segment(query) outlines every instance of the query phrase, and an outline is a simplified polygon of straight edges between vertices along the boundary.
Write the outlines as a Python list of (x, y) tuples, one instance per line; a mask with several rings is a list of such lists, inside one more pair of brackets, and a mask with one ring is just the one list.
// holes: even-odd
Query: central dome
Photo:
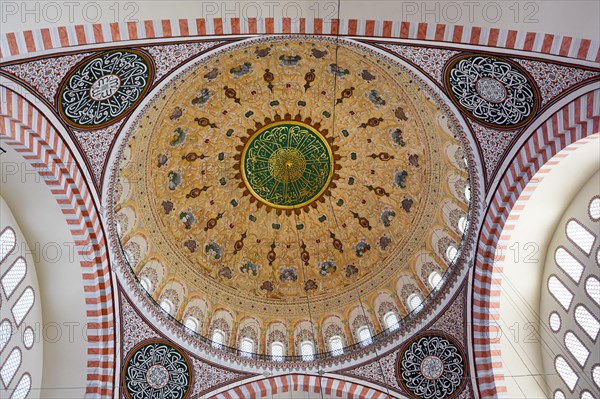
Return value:
[[(409, 71), (367, 46), (341, 40), (291, 37), (258, 39), (235, 44), (195, 61), (165, 86), (139, 116), (120, 154), (116, 211), (121, 243), (131, 266), (157, 301), (169, 300), (173, 316), (182, 321), (193, 311), (198, 313), (198, 332), (207, 335), (220, 324), (219, 331), (247, 328), (247, 318), (266, 329), (278, 327), (286, 337), (307, 320), (308, 314), (325, 329), (332, 317), (339, 321), (336, 332), (351, 344), (358, 320), (366, 317), (359, 302), (372, 309), (369, 317), (378, 318), (394, 313), (398, 320), (411, 311), (406, 298), (413, 293), (423, 300), (432, 288), (428, 278), (433, 271), (441, 277), (460, 246), (468, 209), (465, 193), (467, 178), (463, 148), (448, 124), (450, 119)], [(375, 329), (386, 328), (382, 320)]]
[(252, 194), (258, 199), (264, 203), (275, 208), (286, 209), (298, 208), (309, 204), (321, 195), (327, 189), (333, 175), (334, 163), (332, 152), (329, 145), (319, 132), (307, 124), (294, 121), (282, 121), (272, 123), (262, 128), (249, 139), (242, 152), (242, 179)]

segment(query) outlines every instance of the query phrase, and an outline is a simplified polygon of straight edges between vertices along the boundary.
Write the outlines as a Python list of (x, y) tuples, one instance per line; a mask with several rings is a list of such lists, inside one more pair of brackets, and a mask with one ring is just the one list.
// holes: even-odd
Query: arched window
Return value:
[(586, 280), (585, 285), (585, 289), (587, 294), (600, 306), (600, 280), (593, 276), (589, 276)]
[(463, 216), (459, 218), (458, 223), (458, 228), (460, 232), (460, 233), (464, 233), (466, 229), (467, 225), (467, 218)]
[(17, 385), (10, 399), (25, 399), (27, 396), (30, 390), (31, 386), (31, 378), (29, 374), (24, 374), (23, 376)]
[(342, 337), (336, 335), (329, 338), (329, 346), (330, 350), (334, 356), (340, 355), (344, 353)]
[(283, 343), (276, 341), (271, 343), (271, 354), (273, 361), (283, 361), (284, 351), (284, 347)]
[(124, 249), (125, 260), (126, 258), (127, 262), (132, 268), (136, 266), (138, 260), (131, 248), (128, 247)]
[(588, 391), (583, 391), (580, 397), (582, 399), (597, 399)]
[(595, 341), (597, 337), (600, 330), (600, 323), (589, 311), (586, 307), (582, 305), (578, 305), (575, 309), (575, 319), (577, 323), (592, 340)]
[(446, 254), (445, 254), (448, 261), (452, 263), (455, 259), (458, 254), (458, 250), (455, 246), (451, 245), (446, 249)]
[(173, 307), (172, 302), (166, 299), (162, 299), (159, 304), (162, 310), (166, 313), (170, 315), (173, 310)]
[(551, 276), (548, 280), (548, 288), (550, 292), (567, 312), (572, 302), (573, 295), (565, 286), (556, 276)]
[(544, 361), (546, 367), (554, 367), (560, 379), (551, 377), (546, 379), (549, 388), (555, 397), (586, 399), (586, 392), (594, 392), (590, 372), (598, 358), (597, 341), (600, 334), (600, 319), (596, 314), (598, 309), (593, 302), (600, 300), (600, 281), (598, 281), (598, 266), (591, 255), (598, 247), (597, 231), (599, 231), (599, 221), (593, 221), (591, 216), (577, 221), (574, 216), (588, 210), (590, 203), (589, 192), (598, 190), (595, 179), (591, 179), (587, 186), (574, 198), (558, 224), (550, 242), (545, 263), (544, 277), (547, 285), (542, 292), (540, 311), (547, 316), (548, 330), (541, 329), (542, 346), (550, 350)]
[(184, 326), (188, 328), (190, 330), (196, 332), (198, 332), (198, 328), (199, 324), (197, 320), (193, 317), (187, 317), (184, 322)]
[(467, 185), (465, 189), (465, 197), (468, 203), (469, 201), (470, 203), (471, 195), (471, 190), (469, 185)]
[(35, 335), (33, 330), (31, 327), (27, 327), (23, 333), (23, 343), (26, 349), (31, 349), (33, 346), (35, 338)]
[(302, 359), (304, 361), (310, 361), (314, 360), (314, 346), (312, 342), (310, 341), (303, 341), (300, 346)]
[(588, 210), (589, 210), (590, 216), (593, 221), (596, 222), (600, 221), (600, 197), (596, 196), (590, 202)]
[(212, 335), (212, 346), (215, 348), (221, 348), (223, 345), (225, 340), (225, 336), (223, 332), (219, 330), (214, 330), (213, 334)]
[(0, 354), (10, 339), (12, 334), (12, 327), (11, 323), (7, 320), (5, 320), (0, 323)]
[(240, 347), (241, 355), (243, 356), (250, 357), (254, 351), (254, 341), (250, 338), (245, 337), (241, 339)]
[(555, 361), (555, 368), (557, 372), (562, 379), (572, 392), (573, 391), (578, 381), (579, 377), (567, 362), (562, 356), (558, 356)]
[(568, 238), (587, 255), (589, 255), (594, 244), (595, 236), (582, 225), (575, 220), (570, 220), (567, 224), (566, 229), (566, 233)]
[(589, 351), (577, 337), (576, 335), (569, 331), (565, 335), (564, 339), (565, 345), (569, 351), (582, 367), (584, 366), (586, 361), (589, 356)]
[(10, 354), (0, 369), (0, 377), (5, 387), (9, 386), (13, 378), (21, 363), (21, 351), (19, 347), (15, 347)]
[(584, 268), (582, 264), (562, 247), (559, 247), (555, 252), (555, 260), (557, 265), (572, 279), (577, 283), (580, 281)]
[(411, 311), (418, 312), (422, 307), (422, 300), (421, 298), (418, 294), (414, 293), (407, 298), (407, 302), (408, 306)]
[(357, 333), (359, 340), (360, 343), (363, 347), (372, 343), (372, 336), (368, 326), (362, 326), (358, 328)]
[(4, 261), (7, 255), (15, 248), (16, 242), (16, 236), (14, 230), (11, 228), (5, 228), (0, 235), (0, 262)]
[(34, 298), (35, 298), (33, 289), (31, 287), (27, 287), (12, 308), (12, 313), (17, 327), (19, 327), (27, 314), (32, 307), (34, 303)]
[(442, 276), (436, 271), (432, 271), (429, 276), (428, 279), (428, 281), (430, 285), (433, 289), (436, 289), (440, 283), (442, 279)]
[(552, 312), (549, 319), (549, 324), (552, 331), (554, 332), (558, 332), (561, 328), (562, 322), (561, 318), (559, 314), (555, 312)]
[(1, 284), (7, 298), (11, 298), (10, 297), (16, 288), (21, 282), (24, 278), (26, 273), (27, 267), (26, 263), (24, 259), (20, 257), (15, 261), (4, 275), (1, 280)]
[(139, 280), (140, 284), (142, 287), (146, 292), (150, 292), (152, 285), (150, 281), (147, 277), (140, 277)]
[(39, 325), (40, 306), (36, 302), (36, 293), (32, 287), (37, 285), (36, 271), (30, 255), (32, 251), (28, 248), (26, 237), (15, 223), (12, 227), (5, 224), (15, 219), (3, 200), (0, 197), (0, 356), (0, 389), (2, 398), (23, 399), (30, 393), (31, 385), (31, 375), (27, 372), (27, 368), (34, 363), (39, 363), (42, 359), (40, 350), (32, 350), (35, 344), (35, 335), (32, 326)]
[(399, 320), (394, 312), (388, 312), (384, 317), (384, 321), (386, 328), (391, 330), (395, 330), (399, 328), (399, 323), (398, 325)]

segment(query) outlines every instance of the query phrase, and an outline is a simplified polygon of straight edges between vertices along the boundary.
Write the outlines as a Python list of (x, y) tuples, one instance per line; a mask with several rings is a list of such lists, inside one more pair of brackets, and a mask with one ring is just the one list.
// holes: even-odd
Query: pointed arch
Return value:
[(100, 217), (82, 170), (64, 140), (45, 115), (25, 98), (5, 86), (0, 86), (0, 138), (3, 144), (13, 149), (24, 157), (37, 171), (51, 191), (68, 224), (79, 254), (82, 260), (81, 265), (86, 302), (88, 348), (87, 349), (87, 378), (86, 397), (113, 398), (115, 358), (115, 320), (113, 292), (110, 275), (110, 265), (103, 228), (101, 224)]
[[(227, 387), (227, 389), (219, 393), (212, 395), (209, 393), (206, 397), (210, 399), (250, 399), (269, 398), (273, 395), (284, 392), (303, 392), (320, 393), (322, 389), (323, 394), (338, 398), (349, 399), (386, 399), (390, 398), (382, 387), (372, 387), (343, 379), (340, 377), (324, 377), (312, 375), (300, 374), (290, 374), (250, 381), (242, 381), (236, 385)], [(403, 397), (398, 394), (397, 397)]]
[(472, 310), (472, 345), (476, 378), (475, 384), (482, 399), (493, 398), (506, 391), (505, 378), (503, 374), (497, 323), (499, 318), (501, 274), (503, 269), (496, 263), (497, 250), (507, 243), (512, 229), (517, 220), (511, 212), (518, 203), (520, 195), (527, 190), (535, 190), (535, 184), (528, 186), (534, 176), (554, 156), (569, 145), (580, 145), (587, 141), (589, 136), (600, 131), (600, 90), (596, 89), (580, 96), (557, 111), (536, 129), (523, 144), (517, 152), (511, 165), (504, 173), (490, 202), (479, 237), (479, 245), (476, 255), (473, 273)]

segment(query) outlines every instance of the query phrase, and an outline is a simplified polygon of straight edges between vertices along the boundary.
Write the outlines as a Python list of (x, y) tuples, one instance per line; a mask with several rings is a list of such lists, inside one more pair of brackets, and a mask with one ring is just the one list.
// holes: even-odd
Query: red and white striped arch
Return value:
[[(298, 19), (185, 19), (85, 25), (49, 28), (0, 35), (0, 56), (4, 59), (37, 52), (76, 46), (173, 37), (188, 38), (213, 35), (298, 33), (303, 34), (334, 34), (421, 40), (520, 50), (600, 62), (599, 42), (555, 35), (486, 28), (395, 21)], [(82, 258), (90, 260), (81, 263), (86, 286), (90, 340), (88, 351), (88, 393), (111, 398), (115, 360), (111, 282), (103, 232), (90, 192), (71, 153), (49, 121), (26, 100), (8, 89), (1, 88), (0, 137), (33, 163), (46, 169), (44, 176), (63, 212), (79, 245)], [(500, 286), (494, 263), (496, 249), (501, 245), (503, 230), (510, 231), (508, 216), (515, 207), (517, 200), (535, 173), (554, 155), (567, 146), (600, 130), (600, 89), (577, 99), (557, 112), (533, 134), (522, 147), (510, 168), (505, 172), (491, 203), (481, 232), (473, 278), (473, 346), (478, 389), (482, 398), (494, 397), (505, 390), (502, 373), (498, 372), (501, 366), (499, 344), (491, 341), (495, 333), (493, 323), (498, 317)], [(337, 387), (330, 392), (341, 392), (351, 398), (386, 397), (380, 391), (337, 379), (296, 374), (289, 377), (274, 377), (233, 388), (231, 392), (218, 394), (215, 398), (246, 398), (245, 392), (287, 392), (278, 389), (293, 389), (296, 377), (300, 388), (325, 386)], [(311, 379), (321, 379), (319, 384), (304, 383)]]
[(336, 378), (311, 375), (297, 374), (289, 374), (287, 375), (277, 376), (250, 382), (242, 383), (234, 387), (229, 388), (225, 391), (212, 396), (207, 396), (207, 398), (214, 399), (248, 399), (269, 398), (273, 395), (290, 392), (300, 392), (320, 394), (322, 390), (325, 395), (346, 399), (385, 399), (392, 398), (380, 389), (376, 389), (352, 382)]
[(419, 40), (475, 45), (527, 51), (562, 56), (584, 60), (600, 62), (600, 42), (557, 35), (492, 28), (486, 28), (457, 25), (406, 22), (386, 20), (335, 19), (330, 20), (301, 18), (296, 19), (286, 18), (208, 19), (172, 19), (119, 23), (108, 23), (46, 28), (21, 32), (12, 32), (0, 35), (0, 57), (4, 58), (65, 47), (145, 39), (240, 34), (308, 34), (341, 35)]
[(506, 245), (519, 214), (519, 201), (525, 201), (536, 184), (528, 185), (536, 173), (545, 169), (553, 157), (568, 146), (582, 144), (593, 138), (587, 138), (600, 130), (600, 88), (579, 97), (559, 110), (537, 129), (521, 147), (497, 188), (485, 218), (480, 235), (473, 276), (472, 319), (473, 327), (472, 332), (473, 336), (472, 347), (475, 361), (476, 383), (481, 399), (494, 398), (506, 391), (500, 353), (500, 344), (498, 330), (500, 300), (501, 268), (495, 260), (502, 260), (499, 249)]
[(81, 264), (86, 302), (88, 347), (87, 352), (87, 378), (86, 397), (103, 398), (112, 398), (114, 379), (115, 353), (115, 335), (113, 297), (107, 248), (99, 216), (92, 199), (92, 194), (74, 157), (60, 135), (44, 115), (23, 97), (4, 86), (0, 86), (0, 137), (2, 144), (12, 148), (23, 156), (37, 170), (53, 194), (68, 224), (79, 254), (82, 260)]

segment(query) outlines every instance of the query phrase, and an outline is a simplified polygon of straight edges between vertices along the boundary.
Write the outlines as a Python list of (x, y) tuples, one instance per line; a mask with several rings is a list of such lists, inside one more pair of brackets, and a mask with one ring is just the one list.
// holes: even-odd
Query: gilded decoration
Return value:
[(267, 124), (249, 138), (242, 151), (240, 168), (241, 176), (246, 187), (254, 197), (270, 207), (287, 210), (301, 208), (311, 203), (326, 191), (333, 176), (334, 166), (334, 159), (331, 148), (321, 133), (307, 123), (284, 120)]
[(195, 63), (170, 83), (139, 118), (126, 143), (132, 158), (123, 162), (117, 178), (133, 182), (131, 193), (120, 205), (134, 208), (138, 222), (129, 237), (139, 233), (149, 240), (149, 257), (161, 260), (167, 270), (165, 279), (182, 281), (191, 296), (204, 297), (243, 316), (249, 313), (269, 321), (305, 317), (308, 294), (314, 318), (320, 318), (333, 311), (343, 312), (355, 304), (357, 288), (365, 295), (375, 294), (381, 287), (393, 285), (401, 273), (412, 273), (409, 262), (419, 250), (435, 251), (430, 241), (431, 229), (446, 226), (439, 204), (448, 199), (467, 209), (467, 205), (453, 197), (446, 184), (449, 175), (466, 177), (466, 173), (443, 151), (444, 145), (461, 145), (447, 126), (448, 119), (407, 70), (363, 46), (343, 41), (307, 38), (268, 38), (238, 44)]

